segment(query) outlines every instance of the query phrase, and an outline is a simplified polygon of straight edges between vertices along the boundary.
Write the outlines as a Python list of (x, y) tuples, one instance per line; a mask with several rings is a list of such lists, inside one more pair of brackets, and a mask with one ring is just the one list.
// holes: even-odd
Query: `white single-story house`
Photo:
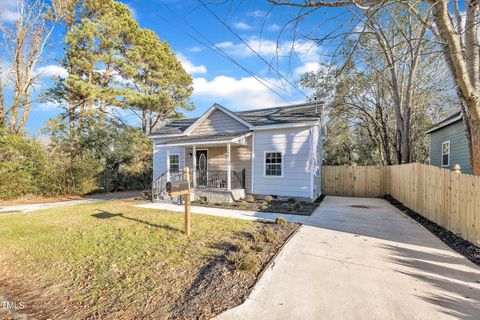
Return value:
[(182, 172), (185, 167), (190, 167), (194, 198), (214, 202), (223, 202), (237, 200), (249, 194), (259, 197), (269, 195), (275, 198), (293, 197), (299, 199), (313, 201), (321, 195), (321, 172), (323, 153), (323, 142), (326, 134), (322, 103), (306, 103), (297, 105), (236, 112), (214, 103), (200, 118), (175, 120), (149, 135), (153, 142), (153, 170), (152, 197), (153, 201), (164, 199), (166, 182), (182, 180)]

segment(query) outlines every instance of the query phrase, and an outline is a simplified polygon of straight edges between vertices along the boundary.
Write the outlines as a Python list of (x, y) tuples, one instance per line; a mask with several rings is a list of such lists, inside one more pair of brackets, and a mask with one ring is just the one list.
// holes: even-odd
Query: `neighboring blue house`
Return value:
[(472, 170), (470, 162), (470, 157), (467, 138), (461, 112), (457, 112), (435, 125), (425, 133), (429, 133), (431, 138), (430, 147), (430, 164), (436, 166), (452, 170), (457, 163), (461, 166), (461, 172), (464, 173), (471, 174)]

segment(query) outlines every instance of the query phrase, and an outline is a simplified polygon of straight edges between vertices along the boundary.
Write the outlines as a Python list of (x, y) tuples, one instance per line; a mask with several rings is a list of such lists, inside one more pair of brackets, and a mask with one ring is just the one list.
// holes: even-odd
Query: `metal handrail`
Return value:
[[(196, 170), (196, 184), (197, 188), (227, 189), (227, 170), (206, 170), (202, 171)], [(168, 173), (166, 171), (152, 181), (152, 201), (161, 196), (167, 196), (166, 187), (167, 182), (176, 182), (184, 179), (184, 170), (179, 170), (181, 171)], [(245, 188), (245, 168), (241, 171), (231, 170), (231, 189)], [(191, 180), (193, 182), (193, 172), (190, 170)]]

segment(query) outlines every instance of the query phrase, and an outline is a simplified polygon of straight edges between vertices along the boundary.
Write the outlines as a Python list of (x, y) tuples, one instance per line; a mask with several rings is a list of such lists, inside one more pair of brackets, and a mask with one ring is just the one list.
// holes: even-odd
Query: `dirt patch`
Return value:
[(298, 201), (292, 198), (287, 200), (279, 200), (275, 199), (267, 200), (262, 199), (242, 200), (236, 201), (232, 203), (210, 203), (202, 201), (196, 201), (192, 202), (193, 205), (207, 207), (242, 210), (248, 211), (267, 212), (282, 214), (291, 214), (307, 216), (312, 215), (324, 199), (326, 195), (322, 195), (313, 202)]
[(284, 224), (266, 223), (254, 234), (246, 235), (248, 240), (234, 245), (226, 244), (225, 254), (216, 258), (204, 267), (186, 293), (184, 299), (180, 301), (173, 311), (171, 319), (209, 319), (244, 302), (252, 290), (260, 275), (277, 253), (300, 226), (292, 223)]
[(400, 202), (391, 196), (389, 195), (382, 198), (416, 221), (456, 252), (462, 255), (475, 264), (480, 266), (480, 248), (468, 241), (456, 235), (452, 232), (427, 219), (411, 209), (405, 206)]

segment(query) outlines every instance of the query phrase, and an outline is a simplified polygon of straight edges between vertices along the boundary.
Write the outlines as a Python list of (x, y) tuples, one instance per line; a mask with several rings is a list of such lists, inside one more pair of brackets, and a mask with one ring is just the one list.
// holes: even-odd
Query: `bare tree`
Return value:
[[(451, 72), (456, 88), (458, 96), (462, 103), (462, 109), (469, 145), (472, 167), (475, 175), (480, 175), (480, 53), (479, 22), (480, 0), (467, 0), (463, 1), (457, 0), (424, 0), (422, 1), (395, 1), (403, 4), (415, 13), (420, 4), (428, 4), (432, 12), (433, 23), (429, 20), (423, 20), (424, 25), (428, 27), (435, 35), (443, 50), (444, 57)], [(316, 9), (322, 7), (349, 7), (353, 11), (362, 15), (366, 15), (373, 10), (393, 2), (393, 1), (372, 0), (318, 1), (296, 1), (266, 0), (275, 5), (297, 7), (303, 9)], [(463, 6), (466, 11), (464, 24), (460, 10)]]
[[(52, 34), (56, 20), (53, 8), (43, 1), (39, 0), (33, 1), (17, 0), (17, 21), (11, 22), (0, 21), (0, 57), (7, 62), (0, 74), (0, 128), (7, 128), (14, 133), (20, 133), (24, 128), (28, 118), (32, 103), (31, 93), (37, 76), (35, 72), (35, 68), (43, 55), (47, 44)], [(12, 89), (11, 99), (8, 103), (4, 94), (7, 87)]]

